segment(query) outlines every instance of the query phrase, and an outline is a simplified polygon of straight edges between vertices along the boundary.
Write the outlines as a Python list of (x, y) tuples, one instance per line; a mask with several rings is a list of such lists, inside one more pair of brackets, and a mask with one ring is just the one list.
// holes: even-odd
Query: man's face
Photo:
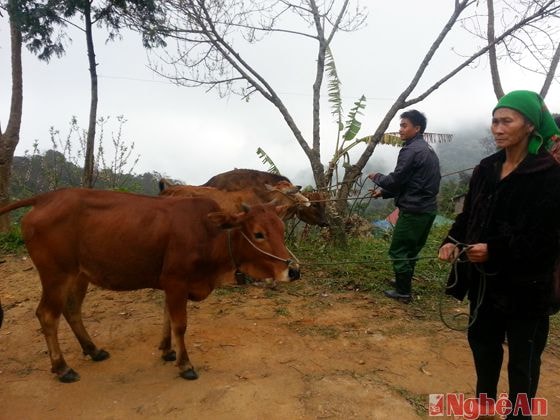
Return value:
[(399, 133), (401, 140), (405, 141), (409, 140), (413, 138), (418, 134), (420, 130), (420, 126), (415, 126), (410, 120), (406, 118), (401, 118)]

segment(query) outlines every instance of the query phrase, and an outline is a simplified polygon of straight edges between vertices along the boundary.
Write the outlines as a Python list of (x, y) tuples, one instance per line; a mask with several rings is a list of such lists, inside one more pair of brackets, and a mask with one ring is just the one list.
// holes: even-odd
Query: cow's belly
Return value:
[(116, 256), (111, 261), (83, 259), (80, 262), (80, 272), (88, 278), (89, 282), (101, 287), (112, 290), (134, 290), (146, 288), (159, 288), (160, 270), (158, 266), (151, 261), (141, 261), (126, 259), (120, 259)]

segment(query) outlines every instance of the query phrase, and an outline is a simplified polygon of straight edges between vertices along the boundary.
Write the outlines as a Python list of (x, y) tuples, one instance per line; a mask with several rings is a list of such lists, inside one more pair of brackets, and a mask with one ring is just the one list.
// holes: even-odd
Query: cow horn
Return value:
[(251, 209), (251, 207), (247, 204), (242, 202), (241, 205), (242, 210), (246, 213), (248, 213)]

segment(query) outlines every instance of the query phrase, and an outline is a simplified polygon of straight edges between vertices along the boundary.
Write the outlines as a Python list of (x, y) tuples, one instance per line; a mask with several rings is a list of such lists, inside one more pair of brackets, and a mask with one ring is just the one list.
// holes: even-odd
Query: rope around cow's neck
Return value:
[[(274, 255), (263, 250), (253, 243), (244, 233), (245, 232), (240, 232), (243, 237), (257, 250), (262, 253), (270, 257), (286, 263), (288, 265), (293, 261), (290, 259), (284, 259), (275, 255)], [(288, 250), (289, 253), (297, 260), (292, 252)]]
[[(257, 250), (263, 254), (269, 257), (283, 262), (289, 265), (294, 261), (298, 262), (297, 258), (290, 250), (286, 248), (290, 254), (294, 259), (286, 259), (282, 258), (263, 250), (256, 245), (241, 231), (241, 235)], [(228, 251), (234, 267), (239, 272), (239, 265), (237, 263), (233, 254), (231, 235), (231, 229), (227, 229), (227, 235)]]

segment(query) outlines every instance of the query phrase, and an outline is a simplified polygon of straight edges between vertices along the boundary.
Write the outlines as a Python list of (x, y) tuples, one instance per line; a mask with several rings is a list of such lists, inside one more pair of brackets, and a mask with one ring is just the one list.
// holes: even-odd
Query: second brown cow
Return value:
[[(257, 194), (265, 194), (267, 184), (275, 184), (279, 182), (292, 182), (286, 177), (281, 175), (268, 172), (251, 169), (235, 169), (214, 176), (207, 181), (203, 186), (216, 188), (226, 191), (237, 191), (248, 188), (254, 189)], [(307, 193), (303, 193), (309, 199), (311, 205), (306, 207), (300, 206), (296, 209), (295, 215), (301, 220), (307, 224), (325, 227), (329, 225), (326, 213), (326, 208), (325, 204), (328, 197), (324, 194), (320, 192), (313, 192)]]
[(167, 196), (206, 197), (215, 200), (224, 211), (241, 211), (244, 204), (251, 205), (267, 203), (273, 201), (277, 205), (287, 205), (287, 210), (283, 219), (293, 217), (300, 208), (310, 207), (309, 199), (299, 192), (300, 188), (295, 186), (288, 181), (281, 180), (273, 184), (264, 184), (262, 188), (246, 187), (236, 190), (229, 191), (207, 186), (202, 186), (171, 184), (167, 181), (163, 179), (159, 182), (160, 195)]

